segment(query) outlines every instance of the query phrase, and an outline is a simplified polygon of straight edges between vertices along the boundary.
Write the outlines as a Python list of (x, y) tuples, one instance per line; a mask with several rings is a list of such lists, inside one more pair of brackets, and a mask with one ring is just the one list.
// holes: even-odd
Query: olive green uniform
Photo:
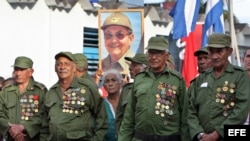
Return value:
[(183, 140), (188, 140), (187, 135), (187, 124), (185, 119), (186, 117), (187, 108), (185, 108), (187, 103), (186, 100), (187, 97), (186, 92), (185, 83), (182, 77), (177, 71), (171, 70), (166, 67), (164, 71), (156, 77), (155, 77), (153, 73), (149, 68), (144, 72), (139, 73), (135, 78), (133, 86), (131, 98), (128, 102), (122, 124), (119, 131), (118, 140), (121, 141), (141, 141), (135, 137), (135, 133), (140, 133), (145, 135), (165, 136), (180, 135)]
[(192, 139), (196, 139), (198, 133), (210, 133), (216, 130), (220, 136), (219, 140), (223, 140), (224, 136), (224, 125), (239, 125), (243, 124), (246, 119), (248, 111), (248, 107), (250, 95), (249, 96), (250, 91), (249, 88), (250, 85), (248, 76), (246, 71), (242, 68), (228, 64), (224, 72), (221, 76), (217, 78), (215, 77), (213, 69), (210, 69), (205, 72), (201, 74), (193, 81), (189, 90), (190, 104), (188, 110), (188, 122), (190, 133)]
[(122, 91), (120, 95), (119, 101), (117, 107), (116, 114), (116, 118), (115, 125), (116, 123), (116, 128), (117, 134), (121, 125), (125, 110), (126, 107), (128, 102), (128, 98), (129, 100), (131, 96), (133, 83), (126, 83), (128, 84), (124, 85)]
[(107, 131), (108, 126), (107, 121), (107, 117), (105, 108), (103, 100), (99, 94), (97, 86), (92, 82), (88, 80), (75, 77), (69, 88), (62, 94), (61, 89), (59, 83), (57, 83), (51, 87), (46, 96), (45, 106), (46, 106), (47, 121), (49, 128), (49, 132), (48, 141), (67, 141), (71, 140), (86, 141), (102, 141)]
[(27, 134), (32, 140), (33, 141), (39, 141), (39, 134), (41, 126), (41, 121), (43, 114), (43, 107), (45, 95), (46, 91), (47, 93), (47, 88), (42, 84), (37, 82), (32, 79), (30, 79), (30, 81), (24, 93), (20, 94), (18, 86), (16, 84), (12, 84), (5, 87), (3, 89), (0, 94), (0, 129), (1, 133), (5, 136), (6, 140), (9, 141), (14, 140), (9, 136), (8, 131), (9, 127), (8, 123), (15, 124), (22, 124), (24, 127)]

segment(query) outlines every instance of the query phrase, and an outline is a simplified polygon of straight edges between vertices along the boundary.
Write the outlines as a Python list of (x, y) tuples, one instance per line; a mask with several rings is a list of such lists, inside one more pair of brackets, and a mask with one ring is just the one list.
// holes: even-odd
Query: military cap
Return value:
[(16, 67), (24, 69), (31, 68), (33, 67), (33, 61), (29, 58), (24, 56), (20, 56), (16, 58), (14, 63), (13, 67)]
[(76, 62), (73, 54), (70, 52), (64, 51), (66, 52), (59, 52), (59, 53), (55, 55), (55, 57), (56, 61), (59, 57), (65, 57), (72, 61), (72, 62)]
[(134, 57), (125, 57), (125, 61), (126, 60), (133, 62), (140, 63), (141, 64), (145, 64), (147, 67), (149, 65), (147, 56), (145, 54), (141, 53), (137, 53), (137, 55), (136, 53)]
[(147, 50), (151, 49), (160, 50), (164, 51), (162, 50), (167, 50), (169, 46), (168, 41), (163, 37), (151, 37), (148, 42), (148, 46), (146, 48)]
[(194, 56), (197, 56), (201, 53), (209, 54), (208, 53), (207, 47), (202, 47), (200, 48), (194, 52)]
[(124, 14), (120, 12), (115, 12), (111, 14), (105, 19), (105, 20), (102, 27), (100, 28), (104, 30), (107, 27), (113, 25), (123, 26), (126, 27), (132, 31), (132, 26), (130, 21), (128, 17)]
[(74, 54), (75, 62), (77, 67), (87, 67), (88, 66), (87, 57), (82, 53), (76, 53)]
[(208, 47), (214, 48), (218, 48), (231, 47), (231, 37), (228, 35), (224, 34), (220, 34), (216, 33), (217, 34), (213, 34), (209, 36), (208, 41)]

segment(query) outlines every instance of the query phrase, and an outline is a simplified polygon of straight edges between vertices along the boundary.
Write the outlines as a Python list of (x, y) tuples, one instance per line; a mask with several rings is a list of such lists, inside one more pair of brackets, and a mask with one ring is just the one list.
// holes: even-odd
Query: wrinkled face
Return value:
[(24, 69), (22, 68), (14, 67), (13, 75), (17, 84), (22, 84), (28, 82), (31, 77), (33, 73), (33, 69), (31, 68)]
[(118, 93), (119, 95), (120, 89), (122, 87), (122, 83), (120, 82), (119, 81), (116, 75), (114, 74), (109, 74), (105, 77), (103, 85), (105, 89), (108, 93), (109, 94), (116, 94)]
[(227, 47), (223, 48), (212, 48), (210, 47), (208, 48), (209, 52), (209, 58), (210, 56), (212, 66), (216, 69), (217, 68), (221, 68), (226, 67), (226, 66), (228, 62), (228, 58), (231, 54), (232, 52), (232, 48)]
[(166, 66), (166, 60), (168, 60), (168, 58), (169, 54), (165, 51), (150, 49), (149, 49), (147, 53), (148, 55), (149, 65), (153, 72), (160, 72), (164, 70)]
[(55, 66), (55, 70), (59, 78), (59, 79), (63, 79), (72, 78), (74, 75), (76, 70), (76, 66), (75, 63), (72, 62), (72, 61), (65, 57), (59, 57), (56, 61)]
[(108, 26), (104, 31), (104, 39), (105, 47), (111, 57), (114, 56), (116, 57), (114, 58), (119, 58), (123, 56), (129, 49), (134, 39), (134, 36), (131, 32), (130, 34), (127, 28), (122, 26), (118, 26), (112, 25), (113, 26)]
[(243, 62), (245, 67), (249, 72), (250, 70), (250, 50), (249, 48), (246, 52), (245, 57), (244, 55)]
[(144, 71), (144, 68), (142, 64), (134, 62), (131, 62), (130, 67), (129, 65), (130, 76), (133, 80), (134, 79), (136, 74), (140, 72)]
[(197, 55), (197, 59), (198, 69), (199, 73), (203, 72), (211, 67), (211, 59), (210, 59), (208, 54), (204, 53), (200, 53)]

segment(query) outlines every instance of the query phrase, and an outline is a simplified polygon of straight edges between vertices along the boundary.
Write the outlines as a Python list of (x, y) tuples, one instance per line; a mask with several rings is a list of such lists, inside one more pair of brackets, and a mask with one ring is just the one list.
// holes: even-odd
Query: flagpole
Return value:
[(233, 5), (232, 0), (227, 0), (228, 4), (229, 12), (229, 20), (230, 30), (229, 30), (231, 37), (232, 41), (231, 45), (233, 49), (233, 52), (231, 58), (231, 63), (235, 65), (238, 64), (236, 65), (241, 66), (241, 64), (240, 60), (238, 47), (235, 30), (234, 25), (233, 9)]

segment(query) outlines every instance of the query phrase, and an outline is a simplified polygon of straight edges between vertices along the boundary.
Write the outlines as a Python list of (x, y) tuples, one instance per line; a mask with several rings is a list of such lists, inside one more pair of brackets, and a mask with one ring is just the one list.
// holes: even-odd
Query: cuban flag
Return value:
[(206, 9), (204, 25), (203, 29), (202, 46), (206, 46), (208, 41), (208, 36), (212, 34), (213, 33), (224, 33), (224, 25), (223, 8), (223, 0), (207, 0), (207, 5)]
[(173, 39), (179, 39), (183, 37), (187, 37), (188, 36), (190, 32), (194, 31), (198, 17), (201, 0), (177, 0), (177, 1), (172, 10), (170, 11), (169, 15), (173, 17)]

